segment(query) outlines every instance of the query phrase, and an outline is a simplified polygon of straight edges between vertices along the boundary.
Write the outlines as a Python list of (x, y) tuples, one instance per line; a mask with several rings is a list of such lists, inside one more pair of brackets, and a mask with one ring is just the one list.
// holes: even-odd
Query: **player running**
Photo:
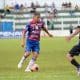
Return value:
[[(80, 40), (79, 40), (79, 43), (76, 45), (69, 51), (69, 53), (67, 54), (67, 57), (71, 64), (74, 65), (77, 68), (77, 71), (79, 76), (80, 75), (80, 64), (75, 60), (74, 56), (78, 56), (80, 54)], [(74, 36), (77, 35), (78, 33), (80, 33), (80, 26), (77, 27), (77, 29), (71, 35), (66, 38), (67, 39), (67, 41), (70, 41)], [(80, 39), (80, 38), (79, 39)]]
[[(41, 29), (45, 31), (51, 38), (52, 36), (48, 31), (46, 28), (45, 26), (44, 28), (44, 23), (45, 22), (41, 21), (40, 14), (37, 12), (35, 13), (34, 14), (32, 21), (27, 24), (25, 30), (23, 30), (22, 35), (22, 41), (21, 45), (23, 48), (25, 44), (26, 45), (25, 48), (25, 54), (24, 55), (21, 59), (18, 65), (18, 68), (21, 68), (23, 63), (26, 58), (28, 58), (28, 57), (32, 51), (33, 55), (32, 58), (29, 63), (26, 69), (25, 68), (25, 72), (30, 72), (31, 70), (30, 71), (31, 66), (35, 63), (36, 60), (39, 55), (40, 47), (40, 42), (39, 44), (40, 38)], [(26, 44), (25, 42), (25, 38), (26, 32), (28, 32), (27, 39), (26, 40)]]

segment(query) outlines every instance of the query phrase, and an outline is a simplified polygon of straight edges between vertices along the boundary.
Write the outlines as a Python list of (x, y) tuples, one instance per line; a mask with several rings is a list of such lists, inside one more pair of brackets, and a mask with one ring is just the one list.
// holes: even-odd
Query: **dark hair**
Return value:
[(77, 27), (78, 28), (80, 28), (79, 24)]
[(35, 16), (40, 16), (40, 13), (39, 12), (35, 12), (34, 15)]

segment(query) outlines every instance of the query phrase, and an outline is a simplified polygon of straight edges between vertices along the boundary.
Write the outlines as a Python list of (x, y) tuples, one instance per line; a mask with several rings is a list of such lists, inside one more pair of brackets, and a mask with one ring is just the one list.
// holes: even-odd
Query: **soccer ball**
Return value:
[(31, 68), (32, 73), (33, 72), (37, 72), (39, 69), (39, 68), (38, 64), (34, 64)]

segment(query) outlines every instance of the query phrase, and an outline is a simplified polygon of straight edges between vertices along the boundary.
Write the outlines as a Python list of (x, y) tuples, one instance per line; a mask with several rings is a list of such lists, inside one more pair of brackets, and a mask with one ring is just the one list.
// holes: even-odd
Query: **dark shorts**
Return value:
[(78, 56), (80, 53), (80, 45), (77, 45), (73, 46), (73, 48), (68, 52), (72, 55), (70, 56)]

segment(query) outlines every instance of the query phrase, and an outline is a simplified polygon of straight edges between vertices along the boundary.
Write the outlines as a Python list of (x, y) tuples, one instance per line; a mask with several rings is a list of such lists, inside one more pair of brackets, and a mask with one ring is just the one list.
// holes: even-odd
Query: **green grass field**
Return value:
[[(23, 65), (23, 68), (19, 70), (17, 69), (17, 65), (24, 52), (24, 50), (25, 49), (21, 48), (20, 43), (20, 39), (1, 39), (0, 42), (0, 80), (80, 80), (80, 78), (78, 75), (77, 77), (76, 69), (67, 61), (66, 57), (65, 57), (67, 53), (72, 47), (72, 46), (76, 44), (77, 40), (77, 38), (74, 38), (71, 43), (66, 42), (64, 38), (42, 38), (41, 41), (41, 48), (40, 55), (36, 63), (40, 66), (40, 68), (39, 72), (37, 72), (25, 73), (24, 71), (31, 57), (27, 59)], [(79, 57), (78, 56), (77, 60), (80, 61)]]

